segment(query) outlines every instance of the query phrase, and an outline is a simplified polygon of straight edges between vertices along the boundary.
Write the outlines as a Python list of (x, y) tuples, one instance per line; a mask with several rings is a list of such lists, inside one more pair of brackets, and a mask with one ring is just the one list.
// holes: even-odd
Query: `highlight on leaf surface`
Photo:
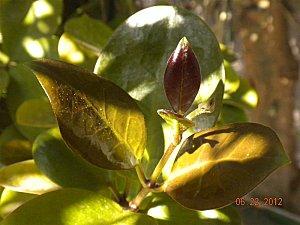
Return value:
[(127, 169), (132, 168), (137, 164), (137, 160), (142, 157), (146, 140), (146, 131), (144, 117), (136, 103), (128, 94), (115, 84), (103, 78), (97, 76), (73, 65), (54, 60), (40, 60), (36, 61), (32, 61), (29, 65), (36, 75), (40, 83), (46, 92), (49, 98), (61, 132), (63, 139), (71, 149), (91, 163), (103, 168), (112, 169)]
[(164, 86), (166, 95), (174, 111), (180, 114), (184, 114), (189, 108), (192, 104), (199, 90), (200, 85), (201, 81), (200, 69), (199, 64), (197, 58), (190, 45), (187, 39), (184, 36), (180, 41), (168, 60), (166, 70), (164, 76)]
[(237, 123), (218, 128), (214, 128), (191, 135), (182, 145), (171, 172), (163, 187), (165, 191), (175, 200), (184, 206), (191, 209), (204, 210), (222, 207), (231, 203), (238, 197), (243, 196), (254, 188), (268, 176), (273, 171), (283, 165), (287, 164), (289, 160), (278, 137), (273, 130), (260, 124), (250, 123)]

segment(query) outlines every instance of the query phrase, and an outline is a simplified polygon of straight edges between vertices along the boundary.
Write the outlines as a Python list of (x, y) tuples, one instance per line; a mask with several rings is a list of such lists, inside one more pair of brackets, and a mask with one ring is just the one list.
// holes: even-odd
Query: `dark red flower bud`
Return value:
[(164, 77), (164, 86), (166, 95), (173, 109), (176, 113), (183, 114), (187, 111), (192, 104), (198, 92), (200, 85), (201, 81), (201, 77), (199, 64), (195, 54), (192, 49), (187, 39), (183, 37), (178, 44), (176, 48), (168, 60), (166, 69)]

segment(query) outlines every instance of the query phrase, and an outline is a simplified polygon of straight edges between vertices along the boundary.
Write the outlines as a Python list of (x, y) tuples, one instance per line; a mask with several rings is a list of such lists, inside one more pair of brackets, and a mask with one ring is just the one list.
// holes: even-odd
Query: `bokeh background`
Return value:
[[(261, 123), (271, 127), (277, 132), (292, 162), (291, 164), (275, 172), (253, 191), (247, 197), (282, 197), (284, 211), (277, 212), (299, 221), (300, 209), (300, 87), (299, 75), (300, 49), (300, 0), (183, 0), (179, 1), (157, 0), (75, 0), (53, 1), (39, 0), (33, 4), (33, 0), (20, 0), (9, 9), (1, 10), (0, 35), (0, 130), (2, 134), (14, 122), (19, 122), (22, 135), (26, 136), (21, 145), (23, 149), (30, 149), (31, 142), (37, 133), (52, 126), (55, 122), (50, 118), (39, 125), (39, 131), (26, 127), (26, 123), (31, 120), (38, 121), (37, 116), (41, 118), (46, 114), (51, 114), (43, 101), (39, 100), (24, 103), (26, 98), (31, 98), (27, 87), (23, 90), (18, 85), (23, 82), (16, 76), (18, 83), (12, 86), (9, 73), (19, 73), (23, 69), (14, 70), (10, 69), (23, 62), (42, 57), (57, 58), (86, 68), (92, 72), (99, 53), (112, 33), (124, 20), (137, 11), (154, 5), (165, 4), (177, 5), (192, 11), (204, 19), (215, 33), (222, 49), (224, 57), (227, 61), (225, 65), (228, 75), (228, 89), (224, 97), (225, 106), (220, 121), (222, 123), (248, 120)], [(9, 88), (13, 92), (17, 90), (19, 94), (23, 93), (23, 99), (8, 93)], [(40, 109), (39, 115), (34, 115), (30, 115), (30, 111), (36, 106)], [(22, 113), (23, 117), (12, 118), (11, 111)], [(230, 101), (236, 96), (243, 100), (239, 102)], [(30, 158), (30, 154), (22, 154), (22, 160)], [(3, 136), (0, 140), (0, 147), (4, 148)], [(13, 143), (9, 143), (6, 147), (15, 147)], [(10, 132), (14, 132), (14, 128), (10, 127)], [(14, 101), (15, 105), (7, 102)]]

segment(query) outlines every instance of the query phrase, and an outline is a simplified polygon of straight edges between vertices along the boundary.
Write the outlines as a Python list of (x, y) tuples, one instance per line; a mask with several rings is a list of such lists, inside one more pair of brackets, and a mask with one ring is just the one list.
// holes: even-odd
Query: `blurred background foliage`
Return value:
[[(0, 168), (19, 162), (27, 162), (21, 165), (24, 170), (32, 171), (32, 155), (31, 150), (33, 141), (40, 133), (56, 126), (56, 122), (46, 95), (30, 70), (21, 64), (34, 59), (45, 58), (59, 59), (85, 68), (89, 71), (93, 71), (97, 58), (113, 32), (125, 19), (137, 11), (150, 6), (162, 4), (176, 5), (192, 11), (203, 18), (211, 27), (218, 39), (223, 54), (226, 77), (222, 112), (218, 121), (218, 125), (235, 122), (252, 121), (265, 124), (276, 130), (284, 144), (292, 161), (291, 165), (276, 172), (246, 197), (283, 197), (283, 209), (270, 207), (258, 208), (237, 207), (241, 213), (244, 224), (299, 224), (300, 178), (300, 101), (296, 101), (300, 96), (299, 72), (300, 14), (300, 2), (296, 0), (180, 0), (175, 1), (161, 0), (67, 0), (0, 0)], [(34, 197), (34, 193), (21, 193), (6, 187), (2, 194), (0, 204), (0, 216), (4, 216), (19, 205)], [(50, 185), (44, 179), (44, 185)], [(23, 173), (24, 181), (27, 175)]]

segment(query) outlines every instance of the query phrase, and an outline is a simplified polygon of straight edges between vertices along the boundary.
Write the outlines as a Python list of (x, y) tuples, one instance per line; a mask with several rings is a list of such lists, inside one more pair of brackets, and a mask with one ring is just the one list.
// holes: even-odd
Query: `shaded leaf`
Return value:
[(17, 208), (26, 202), (37, 196), (37, 195), (30, 194), (26, 193), (17, 192), (7, 189), (5, 189), (2, 194), (1, 196), (0, 205), (0, 216), (4, 218)]
[(147, 214), (155, 218), (159, 225), (194, 225), (198, 224), (205, 225), (241, 225), (241, 219), (238, 212), (234, 207), (230, 206), (220, 209), (209, 210), (203, 211), (196, 211), (185, 208), (180, 205), (173, 200), (165, 194), (156, 194), (152, 201), (148, 206), (146, 210)]
[(137, 105), (133, 99), (123, 90), (108, 80), (98, 77), (88, 72), (70, 64), (52, 60), (31, 61), (30, 66), (35, 72), (39, 81), (49, 96), (51, 104), (59, 125), (62, 136), (68, 145), (75, 153), (79, 154), (88, 161), (100, 167), (111, 169), (128, 169), (134, 167), (143, 154), (146, 138), (146, 132), (144, 118)]
[(239, 123), (217, 128), (213, 128), (190, 136), (181, 147), (181, 152), (185, 152), (175, 161), (172, 171), (164, 185), (164, 190), (175, 200), (186, 207), (199, 210), (203, 210), (221, 207), (232, 203), (236, 198), (244, 195), (253, 189), (273, 171), (283, 165), (288, 163), (289, 159), (285, 153), (282, 145), (275, 132), (269, 128), (259, 124), (251, 123)]
[(187, 111), (192, 104), (198, 92), (200, 85), (201, 81), (201, 77), (199, 64), (197, 58), (190, 45), (187, 39), (184, 36), (180, 41), (168, 60), (166, 70), (164, 76), (164, 87), (166, 95), (173, 109), (176, 113), (183, 114)]
[(200, 63), (202, 79), (200, 90), (196, 98), (198, 104), (202, 101), (206, 100), (213, 92), (219, 81), (224, 75), (224, 71), (222, 68), (222, 58), (217, 40), (212, 32), (208, 27), (199, 17), (188, 11), (183, 9), (170, 6), (154, 6), (138, 12), (126, 20), (114, 33), (102, 51), (94, 70), (98, 74), (111, 80), (129, 93), (134, 98), (140, 101), (139, 103), (146, 117), (147, 128), (154, 130), (156, 137), (149, 129), (148, 136), (147, 151), (145, 151), (145, 157), (152, 158), (146, 163), (146, 170), (151, 171), (151, 167), (156, 164), (163, 152), (164, 146), (157, 140), (163, 140), (161, 124), (162, 120), (156, 118), (156, 109), (169, 108), (168, 98), (164, 98), (163, 77), (165, 71), (168, 58), (181, 38), (185, 36), (189, 40), (198, 59), (201, 59)]
[(225, 124), (237, 122), (247, 122), (248, 120), (247, 116), (244, 110), (245, 109), (228, 104), (223, 104), (220, 116), (220, 122), (221, 124)]
[(8, 85), (9, 83), (9, 75), (4, 69), (3, 71), (0, 67), (0, 97), (2, 97), (6, 94)]
[(101, 49), (106, 43), (109, 37), (111, 36), (112, 32), (111, 28), (109, 27), (104, 23), (99, 20), (93, 19), (86, 15), (82, 15), (84, 16), (73, 18), (67, 21), (64, 28), (65, 32), (73, 38), (80, 45), (92, 51), (97, 54), (99, 54)]
[(24, 102), (18, 107), (16, 114), (16, 123), (22, 126), (29, 126), (33, 127), (50, 128), (56, 126), (56, 121), (53, 114), (51, 107), (48, 100), (46, 99), (41, 98), (37, 99), (31, 99)]
[(224, 89), (224, 85), (222, 80), (221, 79), (215, 90), (213, 94), (205, 101), (199, 104), (197, 108), (192, 111), (187, 115), (187, 119), (192, 120), (194, 123), (193, 131), (199, 131), (207, 129), (213, 127), (217, 121), (219, 115), (222, 107), (222, 102)]
[(32, 146), (30, 142), (23, 136), (19, 133), (13, 125), (12, 125), (8, 127), (1, 133), (0, 138), (0, 163), (7, 165), (33, 158), (32, 157), (31, 148)]
[[(33, 141), (40, 132), (47, 130), (47, 128), (24, 126), (17, 123), (16, 114), (18, 109), (25, 101), (33, 99), (38, 99), (47, 98), (45, 93), (30, 69), (24, 66), (19, 64), (18, 66), (11, 68), (9, 72), (10, 76), (10, 83), (8, 88), (7, 99), (7, 106), (11, 117), (14, 122), (17, 129), (27, 138)], [(44, 115), (48, 117), (45, 120), (52, 115)]]
[(150, 217), (145, 215), (123, 210), (118, 204), (96, 193), (83, 190), (73, 189), (64, 189), (61, 190), (45, 194), (28, 202), (20, 207), (12, 213), (0, 223), (2, 225), (50, 225), (92, 225), (140, 225), (154, 225), (157, 223)]
[(61, 138), (60, 134), (58, 129), (52, 129), (48, 131), (39, 135), (34, 143), (33, 148), (33, 156), (36, 164), (39, 169), (48, 177), (53, 181), (63, 187), (68, 187), (88, 189), (94, 191), (98, 191), (106, 185), (107, 185), (108, 181), (109, 172), (103, 169), (94, 166), (73, 153), (65, 144)]
[(48, 178), (39, 171), (35, 164), (33, 160), (29, 160), (17, 163), (16, 163), (3, 168), (0, 171), (0, 185), (11, 190), (28, 193), (35, 194), (40, 194), (58, 189), (59, 187), (48, 179)]

